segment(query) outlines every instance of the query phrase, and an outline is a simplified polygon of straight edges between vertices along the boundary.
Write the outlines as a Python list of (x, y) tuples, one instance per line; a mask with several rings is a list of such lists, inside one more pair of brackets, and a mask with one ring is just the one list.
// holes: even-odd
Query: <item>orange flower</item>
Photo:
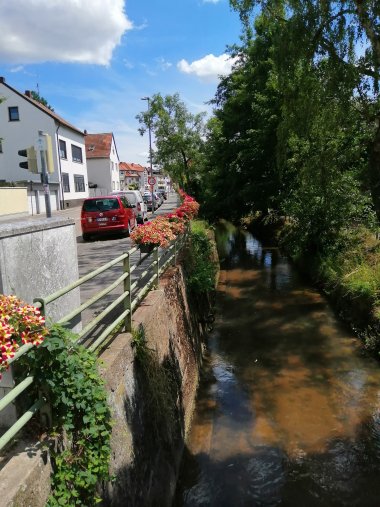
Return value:
[(17, 350), (23, 344), (30, 343), (34, 345), (40, 345), (49, 331), (45, 326), (45, 318), (40, 314), (40, 310), (31, 305), (25, 303), (14, 296), (6, 296), (0, 294), (0, 371), (7, 368), (9, 359), (13, 358)]

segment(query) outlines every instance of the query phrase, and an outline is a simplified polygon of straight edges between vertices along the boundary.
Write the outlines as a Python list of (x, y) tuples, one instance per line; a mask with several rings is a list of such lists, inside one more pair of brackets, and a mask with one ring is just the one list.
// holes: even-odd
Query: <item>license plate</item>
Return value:
[(98, 218), (96, 219), (98, 223), (99, 222), (104, 222), (108, 221), (108, 218), (106, 217), (102, 217), (104, 218)]

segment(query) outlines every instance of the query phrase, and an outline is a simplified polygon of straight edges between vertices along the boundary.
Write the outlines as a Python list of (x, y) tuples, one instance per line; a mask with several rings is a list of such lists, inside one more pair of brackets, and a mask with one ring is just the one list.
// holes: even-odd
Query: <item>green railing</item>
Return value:
[[(186, 241), (187, 232), (172, 242), (168, 248), (162, 249), (155, 247), (151, 253), (139, 257), (135, 263), (131, 263), (131, 256), (140, 251), (137, 247), (133, 248), (106, 264), (82, 277), (75, 282), (46, 297), (34, 299), (34, 304), (45, 316), (47, 306), (87, 282), (117, 265), (122, 263), (122, 274), (108, 286), (104, 288), (58, 321), (62, 325), (69, 327), (71, 321), (85, 310), (109, 294), (122, 284), (122, 292), (97, 315), (87, 323), (78, 334), (78, 340), (90, 350), (95, 351), (101, 348), (110, 335), (119, 331), (131, 331), (133, 312), (152, 288), (157, 288), (160, 275), (172, 264), (176, 264), (178, 253)], [(0, 450), (5, 447), (39, 410), (49, 420), (49, 408), (44, 397), (41, 392), (38, 399), (24, 413), (0, 438)], [(0, 401), (0, 411), (6, 408), (32, 384), (34, 380), (33, 376), (28, 376), (10, 390)], [(31, 343), (21, 346), (13, 358), (9, 360), (9, 364), (13, 363), (32, 348)], [(99, 335), (95, 340), (91, 340), (91, 334), (98, 326), (102, 326), (102, 321), (112, 314), (112, 322), (103, 326)], [(144, 270), (132, 280), (132, 275), (140, 265)]]

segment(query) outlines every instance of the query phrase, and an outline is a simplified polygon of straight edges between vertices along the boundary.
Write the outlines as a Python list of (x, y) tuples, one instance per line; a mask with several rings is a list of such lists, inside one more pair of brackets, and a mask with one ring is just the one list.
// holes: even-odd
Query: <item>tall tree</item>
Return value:
[(230, 0), (232, 7), (239, 12), (248, 39), (253, 35), (251, 16), (255, 17), (258, 7), (269, 16), (276, 20), (283, 28), (281, 36), (283, 62), (287, 63), (288, 74), (294, 72), (296, 64), (301, 57), (311, 65), (325, 58), (330, 62), (330, 83), (334, 84), (337, 92), (347, 78), (355, 83), (353, 93), (358, 108), (372, 131), (368, 144), (369, 151), (368, 162), (368, 178), (373, 202), (378, 219), (380, 220), (380, 107), (379, 84), (380, 54), (380, 16), (379, 3), (372, 0), (326, 0), (322, 2), (317, 0)]
[(217, 215), (238, 219), (253, 210), (259, 210), (265, 213), (271, 208), (277, 207), (281, 184), (276, 164), (276, 134), (279, 118), (279, 98), (278, 81), (272, 59), (272, 41), (274, 25), (270, 26), (267, 19), (261, 17), (256, 23), (256, 38), (241, 47), (232, 48), (232, 54), (237, 58), (233, 72), (221, 80), (214, 101), (214, 117), (208, 124), (209, 129), (205, 170), (203, 180), (203, 187), (206, 193), (204, 199), (206, 207), (212, 208)]
[(153, 152), (153, 162), (163, 168), (181, 187), (194, 192), (197, 186), (198, 176), (197, 168), (203, 148), (204, 120), (205, 113), (193, 114), (189, 112), (184, 103), (180, 99), (179, 94), (162, 96), (158, 92), (150, 100), (150, 105), (148, 110), (136, 116), (141, 126), (139, 130), (142, 136), (150, 127), (155, 139), (155, 148)]

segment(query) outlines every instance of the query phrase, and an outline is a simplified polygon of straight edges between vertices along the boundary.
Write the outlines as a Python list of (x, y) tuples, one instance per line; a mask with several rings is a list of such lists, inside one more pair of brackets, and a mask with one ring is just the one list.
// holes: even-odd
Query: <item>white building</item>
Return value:
[(107, 195), (114, 191), (120, 190), (119, 160), (114, 137), (112, 133), (90, 134), (86, 133), (85, 142), (89, 183), (92, 195)]
[(121, 189), (128, 189), (130, 185), (134, 185), (137, 190), (144, 191), (145, 185), (145, 180), (144, 176), (145, 172), (145, 168), (139, 164), (134, 163), (120, 162), (119, 166), (120, 174), (120, 181)]
[(54, 173), (49, 175), (50, 201), (52, 210), (79, 204), (88, 196), (88, 185), (84, 133), (69, 123), (47, 107), (32, 98), (30, 92), (21, 93), (7, 84), (4, 78), (0, 76), (0, 96), (2, 100), (0, 107), (0, 182), (18, 182), (28, 186), (28, 194), (29, 212), (33, 214), (45, 212), (45, 196), (40, 174), (35, 174), (19, 167), (19, 163), (27, 160), (18, 155), (18, 151), (33, 146), (37, 147), (38, 132), (42, 131), (50, 135), (52, 143)]

